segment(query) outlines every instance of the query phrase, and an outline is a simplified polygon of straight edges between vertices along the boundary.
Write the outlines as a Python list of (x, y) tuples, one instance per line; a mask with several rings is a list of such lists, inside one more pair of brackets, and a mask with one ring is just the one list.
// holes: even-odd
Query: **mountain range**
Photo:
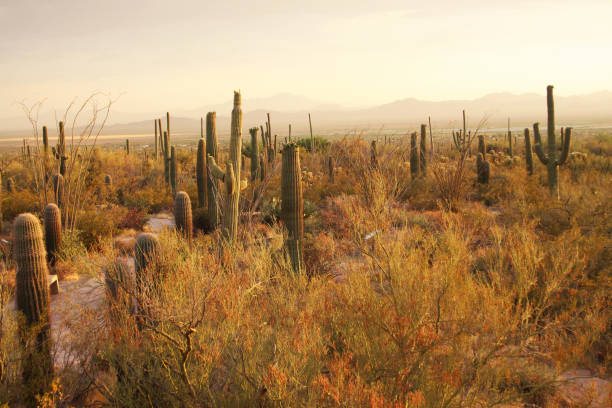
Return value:
[[(262, 125), (266, 119), (266, 113), (270, 113), (273, 132), (282, 137), (288, 134), (288, 125), (292, 124), (294, 134), (308, 133), (308, 113), (311, 114), (314, 132), (345, 131), (349, 129), (362, 130), (386, 128), (410, 128), (426, 122), (431, 115), (433, 128), (458, 128), (461, 124), (462, 110), (466, 110), (469, 127), (475, 127), (485, 120), (484, 128), (505, 127), (509, 117), (513, 127), (526, 127), (536, 121), (546, 122), (546, 96), (533, 93), (522, 94), (496, 93), (470, 100), (425, 101), (413, 98), (408, 98), (381, 105), (369, 107), (345, 107), (339, 104), (324, 103), (298, 95), (284, 93), (265, 98), (243, 98), (244, 119), (243, 124), (245, 135), (249, 127)], [(591, 94), (555, 97), (556, 118), (559, 125), (607, 125), (612, 123), (612, 91), (602, 91)], [(195, 109), (171, 112), (171, 129), (175, 134), (196, 135), (200, 134), (200, 117), (211, 111), (216, 111), (218, 132), (222, 139), (229, 131), (232, 100), (223, 103), (205, 106)], [(133, 114), (113, 111), (104, 130), (104, 135), (129, 135), (153, 133), (153, 117), (165, 117), (165, 112)], [(23, 126), (17, 130), (11, 130), (10, 124), (23, 123), (23, 118), (0, 119), (0, 137), (25, 137), (32, 132)], [(48, 115), (52, 124), (52, 116)]]

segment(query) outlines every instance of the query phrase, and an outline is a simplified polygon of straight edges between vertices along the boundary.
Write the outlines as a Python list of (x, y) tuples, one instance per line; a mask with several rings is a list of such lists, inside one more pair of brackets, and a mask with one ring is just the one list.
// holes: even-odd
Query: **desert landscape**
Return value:
[[(612, 67), (612, 60), (603, 60), (590, 74), (548, 62), (525, 77), (520, 66), (504, 67), (517, 75), (505, 77), (481, 62), (458, 73), (467, 79), (457, 84), (432, 87), (448, 74), (432, 68), (432, 78), (401, 77), (393, 68), (356, 65), (342, 79), (333, 71), (352, 61), (353, 47), (392, 58), (404, 47), (390, 33), (418, 33), (398, 23), (407, 19), (426, 28), (431, 47), (452, 52), (458, 39), (433, 33), (444, 26), (427, 6), (382, 2), (380, 11), (358, 0), (349, 11), (339, 2), (299, 5), (262, 2), (258, 11), (237, 0), (215, 7), (187, 1), (169, 11), (160, 3), (126, 5), (123, 13), (102, 5), (61, 0), (56, 8), (35, 1), (0, 7), (0, 23), (28, 28), (51, 16), (65, 15), (71, 23), (64, 28), (50, 27), (1, 44), (10, 60), (0, 68), (8, 97), (0, 100), (0, 374), (0, 407), (612, 407), (612, 110), (612, 82), (602, 72)], [(235, 48), (224, 51), (229, 65), (197, 65), (216, 74), (200, 84), (187, 67), (144, 85), (156, 67), (132, 69), (131, 58), (150, 58), (150, 31), (134, 17), (166, 17), (167, 36), (185, 41), (164, 50), (192, 56), (199, 44), (192, 15), (210, 18), (207, 34), (219, 33), (219, 23), (233, 20), (246, 45), (237, 46), (249, 57), (251, 40), (242, 32), (253, 15), (277, 23), (299, 11), (304, 13), (294, 25), (329, 34), (327, 41), (282, 28), (285, 40), (263, 25), (251, 35), (273, 42), (273, 60), (235, 64)], [(46, 54), (41, 45), (53, 39), (67, 45), (118, 35), (112, 55), (125, 64), (111, 78), (121, 84), (116, 89), (96, 65), (105, 66), (109, 48), (94, 41), (74, 55), (91, 58), (91, 65), (65, 64), (63, 74), (53, 67), (32, 85), (17, 85), (31, 55)], [(559, 23), (583, 12), (594, 18), (576, 36), (599, 54), (598, 22), (612, 6), (593, 0), (581, 9), (561, 3), (555, 22), (544, 23), (548, 30), (563, 30)], [(466, 5), (465, 14), (448, 13), (448, 21), (471, 22), (483, 14), (504, 21), (528, 12), (542, 17), (548, 10), (526, 2), (500, 9), (475, 1)], [(324, 69), (306, 63), (301, 85), (281, 60), (297, 51), (285, 44), (313, 45), (322, 56), (337, 52)], [(549, 38), (532, 26), (533, 44), (514, 56), (540, 53)], [(456, 36), (473, 38), (471, 29), (463, 27)], [(222, 35), (214, 41), (235, 46), (233, 40)], [(480, 56), (481, 49), (466, 45), (465, 52)], [(375, 85), (356, 80), (369, 72)], [(356, 37), (342, 50), (347, 30)], [(87, 96), (67, 97), (66, 88)]]

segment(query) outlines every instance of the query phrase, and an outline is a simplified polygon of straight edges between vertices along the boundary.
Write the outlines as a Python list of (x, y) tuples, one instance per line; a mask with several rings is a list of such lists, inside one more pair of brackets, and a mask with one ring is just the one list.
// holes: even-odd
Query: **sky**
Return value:
[(29, 103), (46, 98), (46, 108), (62, 109), (74, 96), (85, 96), (96, 90), (120, 97), (114, 108), (126, 112), (157, 112), (196, 108), (229, 100), (234, 89), (240, 89), (245, 97), (264, 97), (285, 92), (349, 106), (370, 106), (410, 97), (428, 100), (471, 99), (493, 92), (534, 93), (544, 94), (546, 85), (554, 84), (557, 95), (572, 95), (612, 89), (611, 0), (524, 0), (504, 1), (464, 0), (400, 1), (276, 0), (241, 1), (73, 0), (0, 0), (0, 117), (20, 116), (19, 100)]

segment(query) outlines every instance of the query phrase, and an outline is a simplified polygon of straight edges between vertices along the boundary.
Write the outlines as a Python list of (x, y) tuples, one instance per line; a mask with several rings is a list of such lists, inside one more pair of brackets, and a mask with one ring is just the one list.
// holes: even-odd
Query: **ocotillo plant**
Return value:
[(251, 149), (250, 153), (251, 173), (251, 181), (255, 181), (257, 179), (259, 170), (259, 156), (258, 133), (258, 127), (254, 127), (249, 130), (251, 137)]
[(62, 243), (61, 216), (60, 210), (56, 204), (50, 203), (45, 207), (44, 212), (45, 243), (48, 263), (51, 267), (55, 266), (57, 260), (57, 256)]
[(187, 193), (183, 191), (179, 191), (175, 197), (174, 213), (176, 226), (177, 230), (184, 236), (187, 241), (191, 244), (193, 232), (192, 211), (190, 198)]
[(209, 169), (212, 175), (225, 183), (225, 207), (223, 213), (223, 233), (225, 240), (231, 244), (235, 241), (237, 235), (238, 217), (240, 191), (247, 186), (246, 180), (240, 180), (241, 168), (242, 124), (241, 94), (238, 92), (234, 92), (234, 107), (232, 113), (230, 147), (229, 161), (226, 165), (226, 169), (224, 173), (217, 165), (214, 158), (210, 155), (208, 158)]
[(417, 133), (413, 132), (411, 135), (410, 148), (410, 168), (411, 176), (412, 180), (416, 180), (419, 175), (419, 152), (417, 144)]
[(525, 147), (525, 151), (526, 169), (529, 175), (533, 175), (533, 159), (531, 143), (529, 129), (525, 127), (524, 131)]
[(201, 138), (198, 142), (198, 145), (196, 159), (196, 176), (198, 196), (198, 208), (204, 208), (207, 202), (207, 183), (206, 160), (206, 149), (205, 140)]
[[(24, 381), (34, 394), (45, 391), (49, 384), (53, 373), (52, 357), (50, 353), (51, 347), (49, 301), (49, 290), (47, 280), (47, 263), (42, 230), (38, 219), (32, 214), (26, 213), (18, 216), (15, 221), (13, 231), (14, 256), (17, 268), (16, 273), (16, 300), (17, 310), (23, 314), (25, 326), (23, 332), (35, 336), (36, 351), (26, 346), (23, 362), (23, 373)], [(26, 345), (28, 339), (23, 337), (22, 342)]]
[(488, 162), (484, 159), (482, 154), (479, 152), (477, 159), (477, 177), (478, 183), (483, 184), (488, 184), (489, 180), (490, 170), (490, 166)]
[(554, 109), (553, 86), (547, 86), (547, 106), (548, 118), (547, 122), (548, 142), (547, 156), (543, 151), (538, 122), (534, 124), (534, 148), (539, 159), (542, 163), (547, 166), (549, 190), (551, 195), (557, 194), (559, 199), (558, 174), (558, 167), (566, 162), (570, 150), (571, 134), (571, 128), (567, 128), (561, 132), (561, 145), (562, 151), (560, 157), (557, 157), (555, 134), (555, 120)]
[(130, 143), (129, 139), (126, 139), (125, 149), (126, 153), (126, 155), (129, 155), (130, 153)]
[(173, 195), (176, 195), (177, 189), (177, 172), (178, 172), (176, 156), (175, 146), (172, 146), (171, 149), (170, 175), (171, 181), (171, 186)]
[(59, 208), (63, 208), (64, 200), (64, 178), (59, 172), (52, 177), (55, 202)]
[(300, 273), (303, 269), (303, 262), (302, 258), (304, 229), (302, 188), (299, 149), (296, 143), (289, 143), (282, 149), (282, 155), (281, 194), (282, 194), (281, 209), (281, 215), (284, 226), (287, 228), (288, 235), (286, 244), (292, 267), (296, 273)]
[[(218, 180), (212, 176), (211, 172), (207, 170), (207, 196), (208, 206), (207, 211), (210, 224), (215, 229), (219, 223), (219, 211), (216, 196), (219, 187)], [(216, 161), (218, 158), (218, 150), (216, 128), (216, 112), (208, 112), (206, 116), (206, 154), (211, 157)]]
[(427, 150), (426, 135), (427, 125), (421, 123), (420, 146), (419, 167), (421, 175), (425, 175), (427, 166)]

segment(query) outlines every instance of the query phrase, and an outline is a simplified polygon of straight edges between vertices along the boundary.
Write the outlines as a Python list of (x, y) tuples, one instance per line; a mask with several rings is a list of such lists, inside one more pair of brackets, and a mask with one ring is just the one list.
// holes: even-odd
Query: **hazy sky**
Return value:
[(354, 105), (374, 105), (408, 97), (427, 99), (472, 98), (499, 91), (544, 93), (546, 84), (553, 83), (559, 96), (612, 89), (612, 0), (503, 1), (484, 0), (390, 1), (284, 0), (218, 1), (140, 0), (0, 0), (0, 112), (2, 117), (21, 115), (14, 102), (48, 97), (47, 108), (62, 108), (68, 100), (98, 90), (123, 95), (115, 109), (127, 112), (144, 112), (194, 108), (231, 99), (233, 89), (240, 88), (245, 96), (262, 97), (288, 91), (323, 101)]

